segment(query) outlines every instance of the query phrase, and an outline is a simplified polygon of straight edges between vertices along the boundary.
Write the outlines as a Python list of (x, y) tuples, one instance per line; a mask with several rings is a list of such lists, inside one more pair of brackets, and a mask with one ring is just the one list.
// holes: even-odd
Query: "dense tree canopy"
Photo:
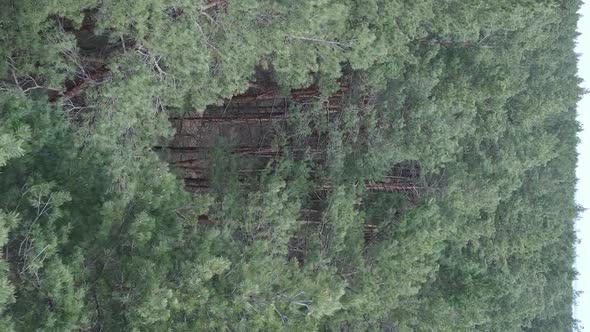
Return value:
[(222, 0), (62, 1), (0, 0), (0, 331), (570, 331), (578, 326), (572, 316), (575, 236), (573, 223), (581, 208), (574, 203), (577, 132), (576, 104), (581, 94), (573, 49), (579, 0), (543, 1), (320, 0), (316, 1)]

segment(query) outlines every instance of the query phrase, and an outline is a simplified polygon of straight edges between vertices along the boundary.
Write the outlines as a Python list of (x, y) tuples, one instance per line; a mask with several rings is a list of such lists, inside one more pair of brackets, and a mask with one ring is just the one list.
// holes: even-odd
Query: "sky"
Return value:
[[(578, 290), (583, 292), (578, 299), (573, 315), (579, 320), (586, 331), (590, 331), (590, 94), (586, 94), (578, 104), (578, 120), (584, 129), (578, 135), (581, 142), (578, 146), (578, 159), (577, 174), (578, 180), (576, 197), (577, 203), (588, 209), (575, 224), (580, 242), (577, 246), (577, 254), (576, 267), (579, 273), (578, 279), (573, 286)], [(584, 80), (583, 87), (590, 90), (590, 2), (586, 2), (582, 7), (580, 11), (581, 16), (578, 25), (578, 30), (581, 34), (577, 40), (576, 52), (580, 55), (578, 66), (578, 75)]]

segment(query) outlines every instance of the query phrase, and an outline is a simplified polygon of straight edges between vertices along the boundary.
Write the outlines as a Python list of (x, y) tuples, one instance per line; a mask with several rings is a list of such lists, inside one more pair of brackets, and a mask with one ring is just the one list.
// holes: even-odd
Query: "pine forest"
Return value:
[(577, 295), (573, 288), (576, 235), (573, 223), (583, 208), (574, 202), (577, 135), (576, 105), (582, 94), (574, 49), (580, 0), (64, 0), (58, 1), (0, 0), (0, 331), (446, 331), (551, 332), (580, 330), (571, 310)]

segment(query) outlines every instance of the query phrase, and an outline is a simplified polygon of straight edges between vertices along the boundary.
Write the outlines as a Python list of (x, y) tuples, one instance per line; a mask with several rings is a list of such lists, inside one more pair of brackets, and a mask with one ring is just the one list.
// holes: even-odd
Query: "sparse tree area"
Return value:
[(582, 208), (574, 202), (577, 137), (576, 104), (582, 93), (576, 73), (577, 56), (573, 51), (579, 1), (339, 0), (306, 1), (232, 0), (53, 1), (0, 0), (0, 331), (570, 331), (578, 326), (572, 316), (575, 244), (574, 221)]

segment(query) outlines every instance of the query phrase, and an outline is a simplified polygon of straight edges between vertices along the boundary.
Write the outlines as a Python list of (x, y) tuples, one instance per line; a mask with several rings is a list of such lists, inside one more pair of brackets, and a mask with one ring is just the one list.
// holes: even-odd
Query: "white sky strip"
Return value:
[[(577, 290), (584, 292), (578, 299), (574, 309), (574, 315), (580, 321), (582, 326), (590, 330), (590, 210), (585, 212), (576, 223), (577, 234), (578, 238), (581, 242), (577, 245), (577, 252), (576, 267), (580, 275), (574, 285)], [(587, 208), (590, 208), (590, 95), (586, 94), (578, 105), (578, 120), (582, 125), (583, 131), (578, 134), (581, 142), (578, 147), (578, 158), (577, 175), (578, 179), (576, 197), (577, 203)], [(578, 30), (581, 34), (577, 40), (576, 52), (581, 55), (579, 59), (578, 67), (579, 75), (584, 80), (583, 87), (590, 90), (590, 4), (584, 3), (580, 12), (581, 17), (578, 23)]]

